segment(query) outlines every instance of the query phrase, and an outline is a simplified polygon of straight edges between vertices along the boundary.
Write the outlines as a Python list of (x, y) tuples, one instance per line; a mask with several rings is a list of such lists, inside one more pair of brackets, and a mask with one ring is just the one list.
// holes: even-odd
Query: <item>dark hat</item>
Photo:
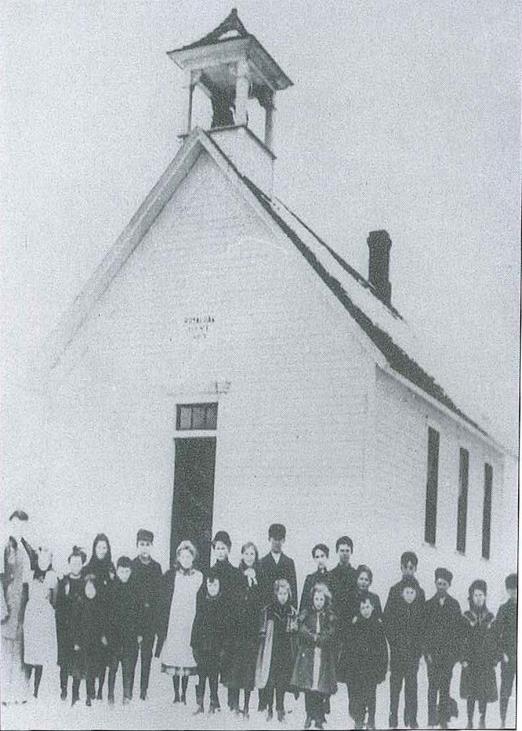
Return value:
[(275, 523), (270, 525), (268, 532), (269, 539), (282, 540), (286, 538), (286, 527), (282, 524)]
[(418, 583), (416, 579), (412, 576), (405, 576), (401, 581), (401, 590), (407, 587), (412, 588), (416, 591), (418, 590)]
[(315, 557), (315, 552), (318, 550), (322, 551), (326, 556), (327, 557), (329, 557), (329, 548), (323, 543), (319, 543), (314, 546), (312, 550), (312, 557)]
[(469, 588), (468, 593), (470, 600), (475, 590), (479, 590), (486, 594), (487, 594), (487, 585), (486, 581), (479, 579), (473, 581)]
[(153, 532), (145, 529), (142, 529), (138, 530), (137, 535), (136, 542), (142, 541), (146, 541), (150, 543), (154, 543), (153, 542), (154, 537)]
[(229, 533), (225, 531), (217, 531), (212, 542), (212, 545), (215, 549), (215, 545), (218, 541), (224, 543), (227, 547), (230, 552), (232, 543), (230, 537)]
[(508, 575), (505, 580), (505, 585), (506, 589), (515, 589), (517, 588), (518, 578), (516, 573), (511, 573), (513, 574)]
[(453, 579), (453, 575), (449, 570), (440, 567), (435, 570), (435, 582), (440, 578), (447, 582), (449, 584), (451, 584)]
[(132, 563), (131, 559), (127, 556), (120, 556), (117, 562), (117, 567), (130, 568), (132, 567)]

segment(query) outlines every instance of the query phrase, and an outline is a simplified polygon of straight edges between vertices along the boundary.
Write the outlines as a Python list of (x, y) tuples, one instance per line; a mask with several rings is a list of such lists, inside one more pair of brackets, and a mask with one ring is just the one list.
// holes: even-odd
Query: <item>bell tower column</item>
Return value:
[(245, 58), (239, 60), (237, 64), (236, 79), (235, 110), (235, 125), (247, 125), (248, 121), (248, 115), (247, 111), (250, 86), (250, 70), (248, 60)]

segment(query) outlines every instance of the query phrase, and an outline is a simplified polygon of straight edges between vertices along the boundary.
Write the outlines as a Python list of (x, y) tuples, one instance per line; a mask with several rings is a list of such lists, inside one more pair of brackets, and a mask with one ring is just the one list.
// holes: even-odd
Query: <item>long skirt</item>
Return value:
[(23, 643), (21, 639), (8, 639), (2, 636), (1, 643), (2, 653), (0, 667), (1, 691), (1, 697), (2, 703), (10, 704), (17, 703), (23, 703), (27, 701), (29, 696), (29, 684), (26, 675), (23, 660)]

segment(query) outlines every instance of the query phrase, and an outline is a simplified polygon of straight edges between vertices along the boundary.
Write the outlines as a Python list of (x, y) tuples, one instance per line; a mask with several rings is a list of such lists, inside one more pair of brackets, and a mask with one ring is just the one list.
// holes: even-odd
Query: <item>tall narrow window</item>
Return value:
[(484, 499), (483, 510), (482, 533), (482, 557), (486, 559), (490, 559), (491, 525), (492, 501), (493, 471), (492, 466), (486, 463), (484, 473)]
[(425, 541), (430, 544), (434, 545), (436, 541), (437, 498), (438, 486), (439, 441), (439, 432), (429, 426), (428, 433), (427, 477), (425, 521)]
[(466, 548), (467, 507), (468, 501), (469, 460), (469, 451), (461, 447), (460, 451), (459, 472), (459, 486), (458, 501), (457, 524), (457, 538), (456, 545), (457, 551), (464, 553)]

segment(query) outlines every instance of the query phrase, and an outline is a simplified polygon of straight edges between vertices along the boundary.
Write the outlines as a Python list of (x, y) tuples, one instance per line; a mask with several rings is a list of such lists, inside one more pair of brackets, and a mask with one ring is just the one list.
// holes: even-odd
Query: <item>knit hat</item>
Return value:
[(153, 542), (154, 537), (153, 532), (150, 531), (145, 529), (142, 529), (138, 530), (137, 535), (136, 542), (144, 541), (148, 542), (152, 544)]
[(270, 525), (268, 532), (269, 539), (282, 540), (286, 539), (286, 527), (282, 524), (275, 523)]
[(418, 583), (414, 577), (410, 576), (407, 576), (402, 579), (400, 584), (401, 588), (401, 590), (408, 587), (414, 589), (416, 592), (418, 589)]
[(486, 581), (479, 579), (473, 581), (469, 588), (468, 594), (471, 601), (471, 599), (475, 590), (479, 590), (486, 594), (487, 594), (487, 585)]
[(127, 568), (131, 568), (132, 567), (132, 563), (131, 559), (127, 556), (120, 556), (117, 562), (117, 567)]
[(449, 570), (440, 567), (435, 570), (435, 582), (440, 578), (447, 582), (449, 584), (451, 584), (453, 579), (453, 575)]
[(215, 535), (211, 545), (215, 548), (216, 542), (220, 542), (224, 543), (227, 547), (230, 552), (232, 542), (229, 533), (225, 531), (218, 531)]

